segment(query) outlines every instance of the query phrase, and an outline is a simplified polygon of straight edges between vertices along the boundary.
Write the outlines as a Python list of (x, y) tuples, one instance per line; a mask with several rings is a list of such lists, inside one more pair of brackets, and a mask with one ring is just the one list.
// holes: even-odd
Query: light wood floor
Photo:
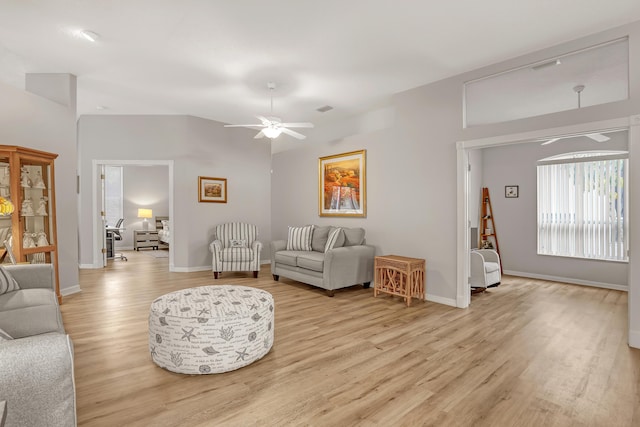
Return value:
[[(168, 259), (154, 259), (144, 253), (128, 252), (129, 262), (114, 261), (105, 269), (80, 271), (82, 292), (65, 298), (62, 309), (65, 326), (74, 341), (78, 414), (80, 426), (279, 426), (298, 425), (329, 426), (640, 426), (640, 351), (627, 347), (627, 294), (622, 292), (510, 277), (499, 287), (472, 297), (472, 307), (464, 310), (428, 302), (415, 302), (408, 308), (396, 297), (373, 297), (373, 290), (359, 286), (336, 292), (335, 298), (328, 298), (322, 290), (288, 280), (272, 281), (268, 265), (264, 266), (257, 280), (249, 274), (227, 273), (215, 282), (211, 273), (168, 273)], [(150, 304), (155, 297), (174, 290), (215, 283), (233, 283), (259, 287), (273, 294), (275, 301), (275, 344), (264, 358), (244, 368), (224, 374), (187, 376), (164, 371), (150, 360), (147, 341), (147, 317)]]

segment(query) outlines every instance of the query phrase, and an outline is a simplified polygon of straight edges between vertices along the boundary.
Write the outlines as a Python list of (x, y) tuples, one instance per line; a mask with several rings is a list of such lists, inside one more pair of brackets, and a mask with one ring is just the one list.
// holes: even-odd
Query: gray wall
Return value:
[[(537, 181), (536, 162), (541, 159), (563, 153), (592, 150), (628, 150), (628, 131), (608, 134), (612, 139), (604, 143), (596, 143), (585, 137), (566, 139), (544, 146), (536, 142), (489, 148), (475, 151), (483, 151), (483, 185), (489, 188), (504, 270), (508, 273), (540, 276), (594, 283), (612, 285), (626, 289), (628, 278), (628, 263), (598, 261), (561, 257), (537, 255)], [(519, 198), (504, 198), (504, 185), (519, 185)]]
[(77, 240), (78, 218), (77, 210), (76, 177), (77, 154), (76, 149), (75, 90), (76, 81), (75, 76), (64, 74), (57, 74), (48, 79), (45, 74), (37, 77), (38, 84), (33, 89), (47, 87), (47, 82), (52, 91), (60, 95), (65, 92), (67, 102), (62, 104), (48, 100), (37, 95), (20, 90), (0, 82), (0, 144), (23, 146), (59, 154), (55, 166), (59, 271), (61, 293), (65, 295), (79, 290), (78, 267), (78, 245)]
[[(500, 63), (398, 94), (393, 99), (391, 108), (395, 108), (395, 120), (387, 129), (324, 141), (292, 151), (273, 155), (272, 212), (274, 237), (284, 238), (288, 225), (315, 223), (329, 223), (364, 227), (367, 231), (367, 242), (376, 246), (377, 254), (391, 253), (427, 259), (427, 296), (430, 300), (456, 305), (456, 270), (457, 200), (456, 142), (500, 135), (505, 135), (620, 117), (627, 117), (640, 111), (640, 22)], [(498, 124), (463, 129), (462, 89), (464, 82), (586, 47), (626, 35), (630, 37), (630, 72), (631, 80), (630, 100)], [(317, 218), (317, 157), (357, 149), (367, 149), (368, 195), (368, 216), (364, 219), (341, 219)]]
[[(261, 240), (267, 243), (270, 239), (270, 143), (253, 140), (253, 131), (245, 129), (225, 129), (221, 123), (188, 116), (81, 116), (78, 127), (80, 146), (80, 172), (82, 176), (80, 200), (80, 261), (83, 266), (99, 266), (93, 255), (93, 232), (96, 222), (92, 209), (93, 190), (91, 181), (92, 160), (172, 160), (174, 164), (174, 182), (172, 230), (174, 241), (173, 254), (175, 271), (192, 271), (211, 268), (211, 255), (207, 247), (212, 240), (214, 226), (222, 222), (239, 221), (254, 223), (259, 227)], [(228, 179), (228, 203), (197, 203), (198, 176), (221, 177)], [(268, 259), (268, 250), (262, 254), (264, 259)]]

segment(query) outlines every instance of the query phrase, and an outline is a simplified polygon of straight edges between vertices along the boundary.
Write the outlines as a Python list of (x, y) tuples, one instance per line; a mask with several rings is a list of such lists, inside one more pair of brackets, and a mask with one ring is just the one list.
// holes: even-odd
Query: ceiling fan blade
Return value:
[(254, 139), (259, 139), (264, 138), (265, 135), (263, 131), (261, 130), (259, 133), (254, 136)]
[(235, 125), (224, 125), (224, 127), (262, 127), (265, 125), (261, 124), (239, 124)]
[(272, 121), (264, 116), (256, 115), (255, 117), (259, 119), (262, 123), (262, 125), (268, 126)]
[(609, 137), (599, 133), (592, 133), (590, 134), (585, 134), (585, 136), (586, 136), (597, 142), (605, 142), (611, 139)]
[(296, 128), (312, 128), (315, 126), (311, 123), (307, 122), (302, 122), (300, 123), (281, 123), (281, 125), (285, 127)]
[(284, 127), (281, 128), (281, 129), (283, 133), (287, 134), (301, 140), (306, 138), (306, 136), (299, 133), (291, 130)]
[(541, 144), (542, 145), (548, 145), (557, 141), (561, 139), (562, 138), (553, 138), (546, 141)]

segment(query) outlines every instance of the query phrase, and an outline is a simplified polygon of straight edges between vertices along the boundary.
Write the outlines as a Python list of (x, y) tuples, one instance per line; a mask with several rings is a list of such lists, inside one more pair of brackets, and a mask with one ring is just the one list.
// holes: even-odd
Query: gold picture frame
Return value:
[(366, 217), (366, 150), (358, 150), (319, 158), (319, 183), (318, 194), (319, 216), (334, 217)]
[(206, 177), (198, 176), (198, 202), (223, 203), (227, 203), (227, 178), (222, 178)]

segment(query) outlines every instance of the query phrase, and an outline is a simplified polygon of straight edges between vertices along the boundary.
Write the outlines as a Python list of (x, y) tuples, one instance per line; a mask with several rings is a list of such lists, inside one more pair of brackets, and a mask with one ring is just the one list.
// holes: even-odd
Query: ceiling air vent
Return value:
[(329, 111), (333, 109), (333, 107), (328, 105), (326, 105), (317, 109), (318, 112), (322, 112), (323, 113)]

